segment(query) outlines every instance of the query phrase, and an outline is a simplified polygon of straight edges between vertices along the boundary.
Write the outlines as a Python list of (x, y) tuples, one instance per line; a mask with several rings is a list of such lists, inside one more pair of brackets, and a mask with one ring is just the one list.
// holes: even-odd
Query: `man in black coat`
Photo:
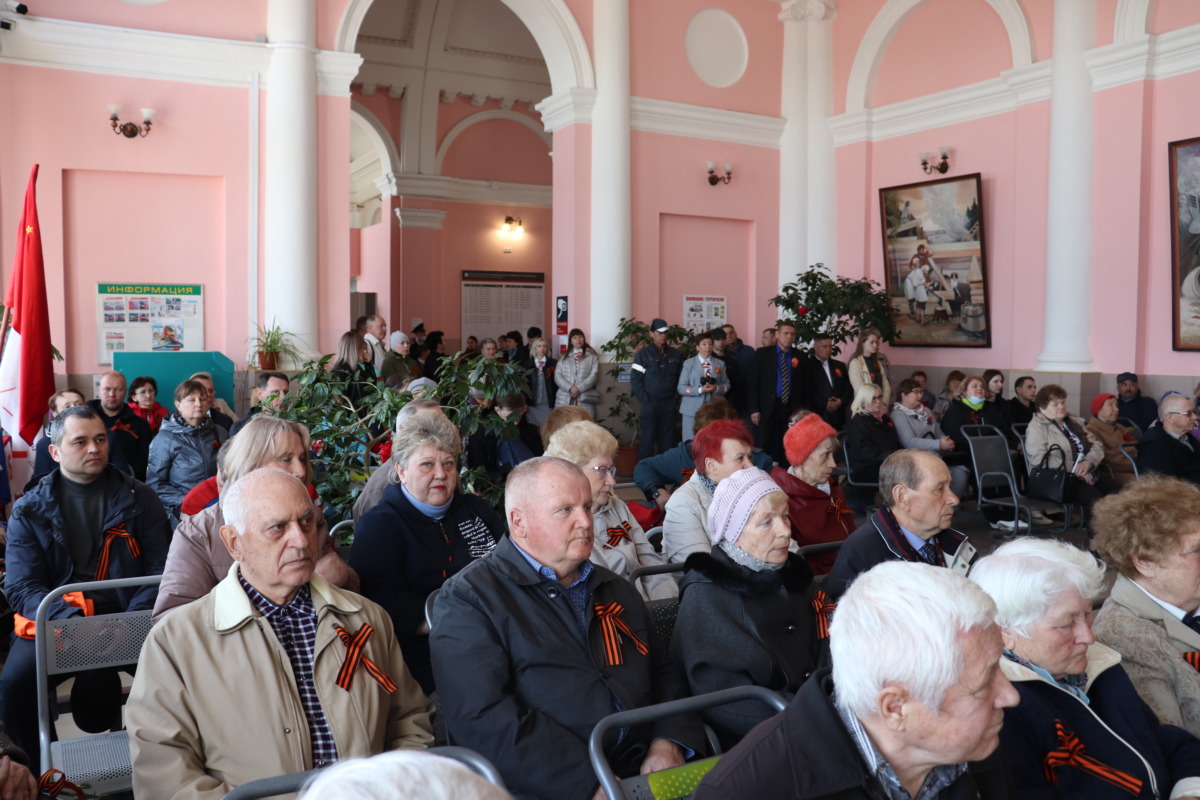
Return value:
[(796, 328), (791, 322), (783, 321), (776, 326), (776, 343), (756, 350), (754, 366), (754, 380), (750, 400), (751, 420), (757, 427), (756, 446), (767, 452), (780, 464), (787, 464), (782, 441), (790, 415), (801, 406), (806, 396), (805, 373), (804, 365), (806, 357), (803, 352), (792, 347), (796, 337)]
[(126, 401), (126, 377), (121, 373), (114, 370), (102, 374), (99, 387), (100, 398), (86, 404), (99, 414), (108, 432), (112, 448), (109, 460), (112, 465), (120, 469), (128, 469), (138, 481), (145, 481), (152, 433), (148, 423), (132, 411)]
[(846, 364), (833, 358), (833, 342), (830, 336), (819, 336), (814, 340), (812, 353), (806, 363), (806, 375), (805, 382), (808, 393), (804, 406), (821, 416), (827, 424), (840, 431), (844, 429), (848, 411), (853, 399), (853, 389), (850, 383)]
[(1191, 400), (1184, 395), (1174, 394), (1164, 399), (1159, 409), (1160, 425), (1151, 428), (1144, 433), (1138, 444), (1137, 462), (1139, 474), (1152, 472), (1189, 481), (1200, 485), (1200, 444), (1190, 433), (1196, 427), (1197, 416)]
[[(785, 711), (758, 725), (709, 772), (692, 796), (696, 800), (783, 796), (800, 800), (867, 800), (885, 797), (935, 797), (941, 800), (998, 800), (1011, 797), (1011, 778), (997, 749), (1005, 708), (1016, 705), (1019, 695), (997, 666), (1003, 647), (992, 600), (978, 587), (958, 575), (923, 564), (883, 564), (863, 575), (846, 594), (829, 632), (834, 667), (817, 671), (801, 688)], [(939, 685), (932, 694), (921, 690), (930, 673), (951, 676), (952, 683)]]
[[(628, 581), (588, 561), (593, 542), (590, 482), (577, 467), (559, 458), (537, 458), (520, 464), (508, 477), (505, 500), (510, 533), (489, 556), (471, 564), (444, 584), (433, 607), (430, 641), (433, 668), (448, 729), (457, 744), (476, 750), (494, 763), (517, 799), (589, 800), (599, 784), (588, 761), (588, 738), (597, 721), (620, 708), (627, 710), (684, 696), (678, 667), (667, 658), (667, 643), (660, 642), (639, 593)], [(689, 716), (631, 728), (606, 740), (604, 751), (619, 776), (676, 767), (702, 746), (698, 722)]]

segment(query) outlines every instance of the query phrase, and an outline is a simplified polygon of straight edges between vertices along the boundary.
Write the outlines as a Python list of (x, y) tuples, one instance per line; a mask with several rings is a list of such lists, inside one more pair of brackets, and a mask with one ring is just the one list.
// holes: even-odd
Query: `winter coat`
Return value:
[[(829, 494), (796, 477), (782, 467), (775, 467), (770, 470), (770, 477), (787, 494), (790, 521), (793, 540), (801, 546), (846, 540), (855, 529), (853, 511), (847, 507), (845, 495), (839, 483), (831, 481)], [(809, 558), (808, 562), (817, 574), (827, 574), (836, 560), (836, 552), (818, 553)]]
[[(287, 653), (268, 621), (259, 614), (240, 584), (234, 567), (220, 584), (204, 598), (174, 612), (153, 627), (144, 645), (126, 710), (135, 797), (159, 800), (219, 800), (236, 786), (259, 779), (313, 768), (308, 724)], [(430, 719), (434, 708), (408, 671), (387, 615), (379, 607), (359, 595), (337, 589), (315, 574), (309, 583), (317, 616), (313, 671), (314, 688), (334, 738), (339, 760), (362, 758), (393, 749), (424, 749), (434, 744)], [(352, 636), (370, 625), (374, 633), (361, 644), (363, 657), (345, 689), (336, 683), (349, 651), (335, 629), (339, 625)], [(397, 685), (389, 694), (365, 668), (367, 659)]]
[[(1068, 436), (1063, 432), (1059, 423), (1051, 420), (1038, 410), (1026, 430), (1025, 445), (1026, 458), (1031, 467), (1039, 466), (1049, 452), (1048, 466), (1053, 467), (1064, 467), (1071, 471), (1077, 459)], [(1077, 435), (1082, 439), (1087, 450), (1082, 454), (1083, 460), (1090, 464), (1094, 472), (1104, 460), (1104, 448), (1098, 440), (1084, 429), (1083, 421), (1076, 417), (1068, 417)], [(1056, 444), (1062, 453), (1050, 450)]]
[(885, 402), (889, 402), (892, 398), (892, 389), (889, 376), (889, 362), (885, 356), (878, 354), (877, 359), (880, 371), (872, 378), (871, 367), (864, 355), (860, 355), (849, 362), (848, 366), (849, 378), (855, 394), (861, 386), (873, 383), (880, 388)]
[[(1122, 425), (1105, 422), (1094, 416), (1087, 424), (1086, 431), (1094, 436), (1102, 445), (1104, 453), (1104, 462), (1112, 471), (1115, 478), (1124, 485), (1134, 480), (1133, 464), (1122, 452), (1121, 444), (1127, 443), (1134, 445), (1133, 435)], [(1130, 446), (1127, 450), (1132, 458), (1137, 459), (1137, 446)]]
[(1195, 484), (1200, 484), (1200, 443), (1192, 439), (1190, 447), (1169, 433), (1161, 426), (1157, 426), (1145, 432), (1139, 441), (1137, 461), (1139, 474), (1143, 475), (1152, 472), (1189, 481)]
[(226, 430), (208, 420), (197, 426), (191, 426), (181, 420), (176, 414), (164, 421), (159, 434), (151, 443), (147, 483), (159, 496), (173, 521), (173, 526), (178, 524), (181, 503), (185, 495), (198, 484), (216, 474), (216, 454), (228, 436)]
[[(639, 460), (633, 472), (634, 481), (649, 500), (653, 501), (659, 487), (673, 490), (689, 480), (695, 468), (692, 456), (692, 438), (687, 440), (660, 454)], [(773, 459), (766, 453), (756, 447), (750, 456), (754, 466), (765, 471), (770, 471), (774, 464)]]
[(134, 414), (146, 421), (150, 427), (152, 435), (156, 434), (160, 428), (162, 423), (170, 414), (169, 410), (156, 401), (150, 409), (143, 409), (137, 402), (129, 402), (128, 405)]
[[(667, 563), (666, 559), (657, 553), (624, 501), (614, 495), (604, 507), (592, 510), (595, 537), (590, 560), (595, 564), (606, 568), (620, 576), (628, 579), (633, 570), (642, 567), (663, 565)], [(656, 600), (676, 597), (679, 591), (675, 578), (670, 574), (644, 576), (635, 585), (645, 600)]]
[[(677, 385), (677, 392), (681, 396), (680, 409), (681, 415), (694, 417), (700, 407), (715, 398), (725, 396), (729, 388), (729, 379), (724, 362), (714, 355), (709, 358), (711, 375), (716, 382), (716, 391), (703, 394), (699, 393), (704, 376), (704, 370), (701, 358), (697, 356), (684, 361)], [(691, 438), (692, 431), (684, 431), (684, 438)]]
[(86, 404), (99, 414), (109, 433), (110, 451), (110, 463), (119, 468), (128, 467), (137, 480), (147, 482), (147, 469), (149, 452), (152, 438), (157, 438), (151, 431), (149, 424), (126, 405), (122, 405), (118, 414), (110, 417), (103, 409), (100, 400), (91, 400)]
[[(677, 658), (683, 663), (689, 687), (694, 696), (744, 685), (763, 686), (790, 698), (816, 669), (821, 654), (812, 602), (813, 572), (803, 558), (791, 553), (781, 570), (756, 572), (735, 562), (719, 547), (708, 553), (695, 553), (686, 559), (687, 570), (680, 584), (680, 601), (672, 644)], [(704, 719), (717, 733), (726, 751), (758, 724), (776, 712), (758, 701), (743, 701), (706, 710)]]
[(895, 426), (886, 413), (880, 420), (869, 414), (861, 412), (852, 416), (846, 427), (845, 444), (848, 465), (855, 480), (867, 482), (877, 482), (879, 474), (879, 469), (885, 459), (901, 447)]
[(678, 406), (677, 388), (683, 360), (678, 350), (668, 345), (664, 346), (661, 354), (654, 345), (647, 345), (636, 353), (631, 369), (631, 389), (643, 407), (655, 404), (670, 404), (673, 408)]
[(670, 562), (681, 562), (694, 552), (709, 552), (713, 546), (709, 535), (707, 514), (713, 495), (703, 484), (698, 475), (694, 474), (673, 492), (665, 507), (662, 544), (664, 554)]
[(379, 503), (364, 514), (355, 528), (355, 539), (347, 562), (358, 572), (361, 582), (361, 594), (382, 606), (392, 620), (409, 668), (428, 693), (434, 690), (434, 678), (430, 667), (428, 636), (417, 631), (424, 623), (424, 605), (428, 595), (442, 586), (447, 578), (459, 572), (473, 561), (490, 553), (504, 534), (504, 525), (486, 501), (474, 495), (456, 494), (441, 521), (427, 516), (410, 502), (399, 484), (389, 484)]
[[(596, 723), (617, 708), (632, 709), (685, 696), (678, 667), (668, 656), (640, 596), (627, 581), (601, 567), (593, 567), (587, 581), (588, 634), (584, 636), (561, 583), (544, 578), (508, 537), (489, 556), (473, 563), (445, 583), (434, 605), (430, 645), (441, 707), (455, 743), (479, 752), (499, 769), (508, 789), (519, 799), (589, 800), (599, 785), (588, 759), (588, 738)], [(627, 729), (619, 740), (616, 730), (603, 742), (605, 753), (619, 776), (637, 772), (652, 739), (664, 738), (700, 752), (702, 733), (695, 717), (681, 716)], [(615, 608), (630, 633), (607, 638), (594, 607)]]
[(573, 385), (580, 389), (578, 404), (587, 409), (595, 419), (595, 407), (599, 401), (599, 394), (596, 388), (599, 372), (599, 358), (593, 350), (586, 350), (577, 366), (574, 356), (574, 351), (568, 351), (557, 363), (554, 375), (554, 379), (558, 389), (555, 399), (555, 406), (571, 405), (570, 389)]

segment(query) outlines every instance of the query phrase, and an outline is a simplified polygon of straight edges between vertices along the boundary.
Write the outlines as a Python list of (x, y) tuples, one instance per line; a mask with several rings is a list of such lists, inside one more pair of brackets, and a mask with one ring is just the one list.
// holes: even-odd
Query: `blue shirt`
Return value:
[[(568, 599), (578, 627), (585, 642), (588, 638), (588, 628), (592, 610), (588, 607), (589, 595), (586, 583), (594, 567), (591, 562), (585, 560), (580, 567), (579, 576), (573, 583), (564, 587), (564, 592)], [(542, 577), (552, 582), (560, 582), (557, 574), (550, 568), (543, 565), (517, 545), (516, 549), (535, 570)]]

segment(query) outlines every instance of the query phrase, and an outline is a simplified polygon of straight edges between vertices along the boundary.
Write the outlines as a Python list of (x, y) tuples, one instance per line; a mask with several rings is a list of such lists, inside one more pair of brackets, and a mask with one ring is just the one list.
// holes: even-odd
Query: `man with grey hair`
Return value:
[(387, 613), (359, 595), (339, 590), (314, 573), (323, 533), (304, 483), (277, 469), (261, 468), (233, 482), (221, 502), (226, 522), (220, 537), (235, 561), (226, 578), (204, 597), (173, 612), (154, 626), (144, 645), (126, 712), (136, 797), (218, 799), (237, 786), (256, 779), (320, 767), (339, 761), (401, 748), (424, 749), (433, 743), (430, 720), (433, 707), (407, 670)]
[(1197, 423), (1197, 413), (1190, 398), (1180, 394), (1171, 394), (1164, 399), (1159, 408), (1160, 425), (1151, 428), (1145, 432), (1138, 444), (1137, 465), (1140, 474), (1152, 472), (1189, 481), (1200, 485), (1200, 443), (1191, 434)]
[(1003, 646), (992, 600), (976, 586), (953, 572), (919, 563), (892, 562), (878, 565), (858, 578), (845, 593), (830, 629), (832, 664), (809, 677), (786, 710), (756, 727), (707, 774), (692, 797), (699, 800), (735, 797), (855, 798), (968, 800), (1011, 797), (1011, 787), (1001, 755), (996, 754), (1005, 708), (1017, 704), (1018, 694), (998, 666)]
[(370, 349), (376, 375), (381, 373), (383, 365), (388, 349), (384, 342), (387, 332), (387, 321), (380, 315), (376, 314), (368, 318), (364, 338)]
[[(598, 783), (588, 761), (588, 738), (597, 721), (618, 710), (629, 710), (682, 696), (681, 670), (670, 661), (638, 591), (626, 580), (588, 560), (593, 546), (592, 489), (588, 479), (577, 466), (559, 458), (538, 457), (519, 464), (507, 478), (505, 504), (509, 533), (489, 556), (474, 562), (444, 583), (433, 606), (430, 645), (441, 705), (454, 742), (482, 753), (498, 767), (508, 788), (518, 797), (552, 800), (582, 800), (595, 796)], [(619, 775), (646, 773), (680, 765), (700, 745), (698, 722), (690, 717), (674, 718), (631, 727), (605, 740), (604, 753)]]
[(935, 566), (950, 567), (965, 576), (976, 550), (967, 540), (966, 535), (950, 527), (959, 499), (951, 489), (951, 475), (944, 461), (933, 452), (921, 450), (900, 450), (891, 454), (880, 467), (879, 491), (885, 502), (865, 523), (847, 538), (822, 589), (828, 601), (835, 602), (855, 577), (881, 562), (893, 560), (928, 563)]

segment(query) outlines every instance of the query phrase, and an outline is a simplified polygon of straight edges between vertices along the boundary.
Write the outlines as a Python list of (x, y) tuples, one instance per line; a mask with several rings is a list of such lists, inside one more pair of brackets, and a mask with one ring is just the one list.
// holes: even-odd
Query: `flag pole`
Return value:
[(2, 321), (0, 319), (0, 354), (3, 354), (4, 344), (7, 338), (11, 313), (11, 309), (7, 306), (4, 306)]

